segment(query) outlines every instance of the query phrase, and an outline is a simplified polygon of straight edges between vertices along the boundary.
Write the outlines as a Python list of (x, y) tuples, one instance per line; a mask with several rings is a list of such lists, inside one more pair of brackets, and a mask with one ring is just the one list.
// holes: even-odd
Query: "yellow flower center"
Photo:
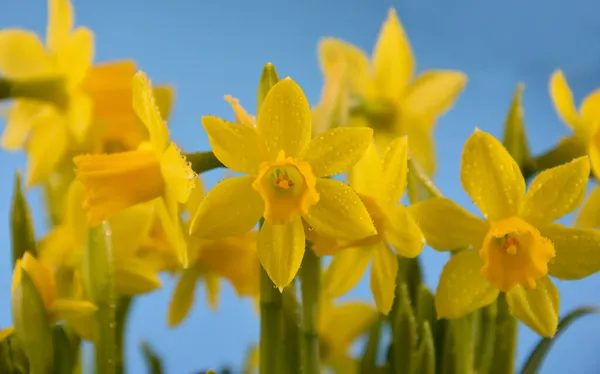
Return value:
[(492, 222), (479, 253), (484, 263), (481, 273), (495, 286), (503, 292), (508, 292), (514, 287), (520, 285), (527, 288), (535, 288), (537, 280), (548, 273), (548, 263), (554, 256), (554, 247), (551, 241), (541, 236), (538, 230), (523, 220), (517, 217), (512, 217), (501, 221)]
[(265, 203), (265, 210), (264, 215), (265, 219), (275, 222), (281, 223), (286, 222), (298, 215), (306, 215), (310, 207), (319, 201), (319, 195), (315, 189), (316, 179), (309, 164), (305, 162), (295, 160), (291, 157), (286, 158), (284, 152), (281, 150), (275, 162), (265, 162), (260, 166), (258, 175), (253, 184), (253, 188), (261, 195)]

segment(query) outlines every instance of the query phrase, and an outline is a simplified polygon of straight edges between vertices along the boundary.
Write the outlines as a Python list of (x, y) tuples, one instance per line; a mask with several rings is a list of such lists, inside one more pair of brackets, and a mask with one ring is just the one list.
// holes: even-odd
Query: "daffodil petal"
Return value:
[(161, 160), (161, 170), (166, 183), (167, 187), (179, 203), (186, 203), (195, 185), (196, 175), (189, 163), (176, 145), (172, 141), (163, 154)]
[(69, 326), (73, 329), (78, 336), (85, 340), (89, 341), (93, 341), (94, 336), (93, 329), (94, 324), (94, 320), (93, 316), (88, 316), (79, 318), (75, 319), (72, 319), (68, 321)]
[(205, 195), (205, 191), (201, 176), (197, 176), (195, 186), (192, 190), (189, 198), (185, 205), (187, 212), (192, 215), (196, 212)]
[(75, 251), (83, 250), (87, 239), (87, 231), (88, 227), (87, 223), (85, 210), (83, 208), (83, 197), (84, 195), (83, 186), (79, 181), (75, 180), (68, 186), (65, 211), (64, 224)]
[(390, 9), (386, 20), (381, 28), (377, 42), (373, 51), (373, 61), (375, 73), (375, 80), (377, 87), (379, 93), (387, 98), (394, 100), (399, 99), (410, 80), (413, 74), (415, 65), (413, 54), (408, 39), (397, 15), (394, 9)]
[(521, 209), (520, 216), (537, 225), (549, 224), (557, 219), (570, 213), (576, 209), (582, 202), (585, 196), (586, 188), (590, 173), (590, 165), (588, 157), (584, 156), (562, 165), (549, 169), (545, 170), (536, 176), (532, 182), (526, 195), (524, 203)]
[(70, 320), (91, 315), (98, 309), (93, 303), (85, 300), (63, 299), (56, 299), (51, 305), (48, 312), (51, 314), (54, 321)]
[(600, 180), (600, 126), (599, 129), (593, 136), (589, 143), (587, 153), (589, 154), (592, 170), (597, 180)]
[(316, 189), (320, 197), (318, 203), (310, 208), (307, 216), (304, 217), (309, 224), (315, 229), (317, 233), (327, 237), (350, 240), (358, 240), (377, 233), (367, 210), (361, 201), (359, 197), (352, 188), (340, 181), (329, 179), (317, 179)]
[(46, 309), (49, 309), (55, 299), (56, 290), (55, 289), (55, 282), (52, 267), (39, 261), (29, 252), (26, 251), (19, 266), (26, 271), (44, 302)]
[(134, 257), (143, 240), (149, 233), (154, 215), (153, 204), (138, 204), (124, 210), (116, 214), (110, 218), (112, 246), (116, 262), (119, 263)]
[(423, 116), (435, 118), (443, 114), (451, 108), (466, 85), (468, 79), (466, 75), (460, 71), (442, 70), (428, 70), (418, 76), (408, 89), (408, 91), (402, 103), (403, 110), (407, 111), (414, 116)]
[(237, 124), (241, 124), (252, 128), (256, 127), (256, 118), (248, 114), (246, 110), (240, 104), (238, 99), (233, 97), (230, 95), (225, 95), (225, 100), (229, 103), (232, 108), (234, 112)]
[(397, 256), (393, 252), (383, 241), (374, 246), (373, 251), (373, 265), (371, 272), (370, 284), (375, 303), (380, 313), (386, 315), (390, 312), (393, 302), (395, 294), (395, 285), (398, 268)]
[(56, 266), (73, 267), (77, 265), (81, 259), (81, 247), (79, 248), (74, 247), (71, 232), (68, 227), (60, 225), (56, 227), (43, 237), (37, 248), (39, 260), (44, 263), (51, 264)]
[(187, 268), (189, 260), (187, 256), (188, 253), (187, 246), (182, 228), (177, 201), (169, 190), (165, 190), (165, 197), (159, 197), (153, 201), (156, 214), (165, 236), (167, 245), (171, 248), (178, 262), (178, 265)]
[(215, 156), (230, 170), (246, 174), (257, 175), (260, 163), (266, 160), (256, 129), (252, 127), (234, 124), (213, 116), (203, 116), (202, 122)]
[(458, 318), (470, 313), (493, 302), (499, 294), (499, 290), (493, 286), (481, 275), (480, 270), (483, 266), (483, 262), (480, 257), (477, 250), (465, 250), (453, 256), (452, 256), (443, 269), (435, 296), (435, 301), (438, 318)]
[(50, 55), (46, 52), (42, 43), (36, 34), (32, 32), (18, 29), (6, 29), (0, 31), (0, 72), (2, 76), (8, 79), (23, 79), (46, 76), (56, 71), (51, 59)]
[(558, 325), (559, 309), (560, 300), (558, 290), (548, 277), (543, 277), (537, 281), (536, 288), (528, 290), (519, 285), (506, 294), (510, 312), (518, 319), (543, 337), (550, 337), (554, 336)]
[(152, 88), (151, 82), (143, 71), (138, 71), (132, 79), (133, 101), (133, 109), (142, 122), (148, 130), (151, 142), (156, 150), (162, 151), (167, 147), (169, 138), (169, 132), (167, 127), (161, 116), (160, 111), (155, 101)]
[(68, 135), (64, 117), (62, 117), (57, 113), (53, 113), (46, 117), (37, 124), (26, 146), (28, 159), (27, 178), (27, 186), (30, 187), (39, 183), (49, 176), (63, 158), (67, 150), (68, 142)]
[(61, 47), (62, 45), (68, 38), (74, 23), (73, 10), (69, 0), (50, 0), (48, 3), (48, 22), (46, 32), (46, 41), (49, 48), (55, 51)]
[(463, 150), (461, 170), (461, 180), (464, 188), (488, 220), (496, 220), (516, 215), (519, 211), (525, 194), (525, 182), (518, 165), (499, 141), (489, 134), (477, 129), (466, 142)]
[(582, 227), (595, 228), (600, 230), (600, 187), (596, 187), (591, 193), (588, 197), (581, 210), (575, 220), (575, 225)]
[(326, 82), (336, 77), (336, 75), (340, 74), (339, 70), (342, 69), (343, 73), (344, 87), (347, 83), (348, 88), (351, 92), (364, 94), (368, 92), (370, 84), (370, 65), (369, 58), (366, 53), (355, 46), (336, 38), (325, 38), (320, 41), (318, 46), (319, 62), (322, 71)]
[(331, 297), (337, 297), (345, 294), (357, 285), (363, 276), (373, 256), (372, 248), (360, 246), (344, 249), (337, 253), (333, 258), (325, 273), (323, 282), (324, 284), (324, 292)]
[(392, 141), (388, 147), (383, 158), (383, 163), (384, 173), (382, 183), (386, 202), (392, 204), (396, 204), (400, 199), (404, 193), (406, 188), (408, 167), (408, 139), (405, 135)]
[(379, 198), (383, 192), (383, 186), (382, 182), (384, 178), (383, 164), (377, 148), (373, 142), (367, 148), (360, 159), (349, 172), (348, 177), (349, 183), (356, 192), (362, 195), (375, 198)]
[(21, 99), (15, 102), (8, 110), (6, 120), (6, 126), (2, 138), (2, 147), (7, 150), (11, 151), (15, 151), (23, 148), (32, 130), (39, 121), (44, 122), (46, 116), (53, 114), (54, 110), (50, 105), (41, 104), (37, 101)]
[(194, 293), (199, 274), (195, 268), (191, 268), (182, 272), (182, 273), (177, 283), (169, 306), (168, 319), (168, 324), (170, 327), (174, 327), (178, 325), (186, 318), (190, 311), (194, 301)]
[(334, 306), (326, 313), (322, 313), (319, 331), (321, 340), (322, 339), (326, 342), (328, 355), (330, 357), (339, 357), (347, 354), (349, 349), (356, 339), (368, 330), (377, 319), (377, 311), (370, 305), (366, 303), (356, 302), (346, 302)]
[(408, 139), (410, 155), (415, 158), (415, 159), (428, 175), (433, 175), (436, 169), (436, 151), (435, 142), (433, 134), (433, 130), (434, 120), (427, 118), (419, 118), (404, 116), (399, 116), (401, 121), (402, 120), (412, 124), (411, 126), (407, 126), (406, 131)]
[(92, 121), (93, 108), (93, 104), (90, 98), (84, 95), (74, 95), (70, 97), (69, 109), (67, 113), (67, 118), (70, 131), (77, 143), (82, 143), (84, 140)]
[(549, 274), (557, 278), (567, 280), (575, 280), (583, 278), (600, 271), (600, 231), (586, 228), (574, 228), (566, 227), (562, 225), (555, 224), (549, 226), (543, 227), (540, 231), (543, 236), (548, 238), (553, 243), (555, 251), (555, 257), (549, 262), (548, 267)]
[(190, 233), (203, 238), (216, 239), (243, 234), (251, 230), (257, 223), (264, 211), (264, 203), (261, 197), (252, 187), (253, 177), (248, 176), (225, 179), (210, 190), (200, 205), (191, 223)]
[(286, 156), (293, 157), (298, 157), (309, 143), (311, 135), (311, 114), (309, 104), (302, 90), (298, 84), (288, 77), (275, 84), (269, 91), (262, 104), (258, 115), (257, 128), (259, 135), (264, 142), (266, 153), (270, 160), (275, 160), (280, 151), (284, 151)]
[(175, 96), (174, 87), (166, 84), (156, 85), (152, 87), (153, 96), (154, 96), (156, 104), (159, 109), (159, 113), (164, 120), (167, 120), (170, 116), (172, 109)]
[(115, 272), (115, 287), (118, 292), (125, 295), (129, 295), (133, 296), (148, 293), (160, 288), (162, 284), (155, 269), (148, 268), (138, 261), (127, 261), (124, 265), (119, 267)]
[(9, 337), (13, 335), (15, 330), (13, 326), (0, 330), (0, 343)]
[(57, 52), (58, 59), (58, 63), (61, 69), (67, 76), (67, 82), (69, 87), (76, 87), (83, 81), (85, 76), (92, 64), (94, 51), (94, 35), (92, 31), (85, 27), (79, 27), (70, 34), (65, 42)]
[(340, 173), (346, 171), (356, 164), (372, 141), (373, 130), (365, 127), (361, 128), (339, 127), (330, 130), (318, 136), (311, 141), (302, 158), (310, 164), (313, 172), (316, 177), (325, 177), (335, 175)]
[(482, 220), (468, 212), (458, 205), (450, 200), (445, 198), (431, 198), (413, 205), (408, 208), (410, 212), (414, 217), (428, 244), (433, 248), (440, 251), (457, 249), (470, 246), (478, 246), (483, 240), (488, 228), (488, 224)]
[(583, 125), (574, 103), (573, 95), (562, 71), (557, 69), (551, 76), (549, 84), (550, 95), (557, 113), (566, 124), (576, 131), (583, 130)]
[(305, 245), (305, 236), (301, 218), (299, 216), (283, 224), (274, 224), (266, 219), (259, 232), (257, 246), (257, 253), (263, 267), (275, 285), (282, 291), (295, 277), (300, 267), (304, 255)]
[(425, 238), (416, 221), (408, 209), (400, 204), (390, 209), (388, 222), (389, 224), (384, 233), (386, 239), (394, 247), (398, 254), (404, 257), (413, 258), (420, 254), (425, 244)]

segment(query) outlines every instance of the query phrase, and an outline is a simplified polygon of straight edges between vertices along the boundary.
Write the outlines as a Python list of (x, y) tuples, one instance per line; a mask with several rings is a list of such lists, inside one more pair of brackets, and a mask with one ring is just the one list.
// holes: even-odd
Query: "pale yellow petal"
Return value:
[(248, 176), (225, 179), (210, 190), (200, 205), (191, 223), (190, 234), (209, 239), (217, 239), (246, 233), (252, 229), (258, 222), (264, 211), (264, 202), (258, 193), (252, 188), (253, 178)]
[(15, 330), (14, 327), (9, 327), (1, 330), (0, 331), (0, 343), (9, 337), (13, 335)]
[(349, 183), (356, 192), (362, 195), (378, 199), (382, 196), (384, 190), (382, 182), (384, 177), (383, 164), (377, 148), (375, 144), (371, 143), (361, 158), (350, 171), (348, 175)]
[(162, 118), (154, 97), (150, 81), (144, 72), (138, 71), (134, 76), (132, 81), (133, 95), (133, 108), (135, 112), (149, 131), (150, 140), (156, 150), (162, 151), (168, 146), (169, 134), (168, 128)]
[(297, 217), (283, 224), (274, 224), (266, 219), (259, 232), (257, 247), (258, 256), (263, 267), (275, 285), (281, 292), (294, 279), (300, 267), (304, 255), (305, 247), (305, 236), (301, 218)]
[(198, 278), (197, 269), (191, 268), (184, 271), (181, 275), (178, 281), (169, 306), (168, 323), (169, 327), (174, 327), (180, 324), (188, 315), (194, 302), (194, 296), (195, 288)]
[(390, 209), (388, 219), (389, 224), (386, 228), (384, 234), (387, 241), (392, 245), (399, 255), (410, 258), (414, 258), (420, 254), (425, 244), (425, 238), (415, 219), (407, 208), (401, 205), (398, 205)]
[(370, 284), (375, 303), (380, 313), (386, 315), (390, 312), (394, 299), (395, 293), (396, 279), (398, 268), (397, 256), (393, 252), (386, 243), (381, 242), (373, 246), (373, 265), (371, 272)]
[(298, 157), (309, 144), (311, 135), (311, 114), (309, 104), (302, 90), (298, 84), (288, 77), (278, 82), (270, 89), (261, 106), (257, 122), (257, 130), (265, 146), (265, 150), (270, 160), (275, 160), (281, 150), (285, 151), (285, 156)]
[(467, 141), (463, 149), (461, 171), (461, 179), (463, 187), (488, 220), (496, 220), (516, 215), (519, 211), (525, 194), (525, 182), (518, 165), (499, 141), (489, 134), (477, 129)]
[(48, 0), (48, 22), (46, 32), (46, 42), (49, 49), (56, 51), (66, 42), (73, 27), (74, 21), (73, 10), (69, 0)]
[(468, 314), (493, 302), (499, 294), (499, 290), (493, 286), (481, 275), (480, 270), (483, 266), (483, 262), (480, 257), (477, 250), (465, 250), (451, 257), (449, 261), (445, 266), (442, 272), (435, 297), (436, 307), (438, 318), (458, 318)]
[(544, 337), (550, 337), (554, 336), (558, 325), (559, 309), (560, 300), (558, 291), (552, 282), (548, 277), (544, 277), (538, 280), (535, 288), (527, 290), (520, 286), (516, 287), (506, 294), (510, 312), (517, 318), (540, 335)]
[(54, 112), (54, 108), (47, 104), (42, 104), (38, 101), (22, 99), (15, 102), (7, 111), (6, 126), (2, 136), (2, 147), (7, 150), (11, 151), (15, 151), (23, 148), (32, 130), (40, 120), (43, 124), (50, 112)]
[(488, 223), (471, 214), (455, 203), (448, 199), (444, 198), (431, 198), (410, 206), (408, 209), (415, 219), (420, 229), (424, 235), (428, 245), (435, 249), (440, 251), (457, 249), (472, 246), (478, 247), (482, 242), (488, 230)]
[(330, 130), (318, 136), (311, 141), (305, 150), (302, 159), (311, 165), (312, 171), (316, 177), (326, 177), (338, 174), (347, 171), (358, 162), (372, 142), (373, 130), (365, 127), (359, 128), (340, 127)]
[(134, 258), (136, 253), (143, 241), (149, 234), (152, 222), (155, 212), (152, 204), (145, 203), (135, 205), (116, 214), (110, 218), (111, 236), (112, 246), (116, 262), (119, 263)]
[(91, 99), (85, 95), (73, 95), (70, 99), (69, 108), (67, 114), (67, 119), (70, 132), (76, 142), (81, 143), (84, 141), (92, 121), (93, 109), (93, 104)]
[(56, 112), (52, 112), (42, 119), (36, 125), (27, 145), (28, 164), (27, 173), (27, 185), (32, 186), (42, 182), (54, 170), (66, 154), (68, 143), (68, 136), (65, 118), (60, 115)]
[(419, 117), (419, 116), (435, 118), (445, 113), (454, 105), (467, 83), (467, 76), (463, 73), (459, 71), (443, 70), (428, 70), (418, 76), (408, 89), (405, 97), (402, 102), (402, 110), (409, 112), (411, 116)]
[(570, 280), (577, 280), (588, 276), (600, 271), (600, 231), (586, 228), (571, 228), (556, 224), (545, 227), (540, 230), (541, 234), (553, 243), (555, 252), (555, 257), (548, 264), (548, 271), (551, 276), (561, 279)]
[(587, 124), (591, 127), (593, 123), (600, 121), (600, 89), (596, 89), (591, 93), (582, 101), (580, 110), (582, 121)]
[(375, 79), (378, 91), (382, 95), (389, 99), (394, 100), (399, 99), (412, 78), (415, 66), (415, 62), (408, 39), (397, 15), (394, 9), (388, 10), (388, 16), (381, 29), (377, 42), (373, 51), (373, 61), (375, 72)]
[(382, 183), (383, 193), (385, 197), (385, 201), (389, 204), (397, 204), (404, 193), (406, 188), (408, 167), (408, 139), (405, 135), (392, 141), (386, 151), (383, 160), (384, 173)]
[(370, 328), (377, 318), (377, 311), (370, 305), (366, 303), (356, 302), (345, 302), (338, 305), (334, 305), (327, 313), (322, 312), (321, 321), (319, 325), (319, 330), (320, 336), (327, 348), (328, 358), (338, 357), (347, 355), (352, 344), (364, 333)]
[(550, 94), (555, 108), (558, 114), (564, 122), (576, 131), (582, 130), (584, 126), (576, 109), (572, 93), (564, 75), (561, 70), (557, 70), (551, 75), (549, 86)]
[(51, 315), (51, 317), (54, 321), (69, 320), (92, 315), (95, 313), (98, 308), (92, 303), (85, 300), (63, 299), (57, 299), (52, 304), (48, 311)]
[(406, 116), (399, 116), (401, 120), (410, 125), (406, 126), (406, 133), (408, 137), (410, 156), (415, 159), (428, 175), (433, 175), (436, 170), (436, 152), (435, 141), (433, 133), (433, 129), (434, 121), (429, 118), (418, 118)]
[(155, 101), (160, 113), (162, 118), (166, 121), (170, 117), (172, 110), (175, 97), (175, 90), (173, 86), (165, 84), (160, 85), (156, 85), (152, 87), (153, 95), (155, 97)]
[(373, 248), (368, 246), (363, 246), (359, 247), (353, 247), (341, 250), (334, 256), (330, 264), (325, 271), (323, 282), (324, 292), (331, 297), (336, 297), (344, 295), (357, 285), (362, 278), (373, 256)]
[(117, 265), (115, 273), (115, 289), (121, 294), (134, 296), (151, 292), (160, 288), (162, 284), (155, 269), (141, 261), (137, 260), (127, 260)]
[(579, 213), (575, 219), (575, 223), (577, 226), (593, 228), (600, 230), (600, 187), (595, 187), (594, 189), (588, 197)]
[(324, 38), (319, 43), (318, 50), (320, 67), (326, 81), (333, 79), (336, 75), (340, 74), (340, 69), (342, 70), (343, 80), (342, 87), (348, 86), (349, 91), (360, 94), (364, 94), (369, 92), (370, 80), (370, 65), (369, 58), (366, 53), (355, 46), (337, 38)]
[(225, 121), (217, 117), (211, 116), (203, 116), (202, 122), (215, 156), (228, 168), (233, 171), (253, 175), (257, 174), (260, 163), (266, 160), (267, 157), (263, 150), (262, 144), (259, 140), (258, 133), (254, 127), (248, 126), (242, 126)]
[(530, 186), (526, 195), (524, 203), (521, 209), (520, 216), (534, 224), (539, 225), (548, 224), (574, 211), (582, 202), (585, 196), (586, 188), (590, 173), (590, 165), (588, 157), (584, 156), (559, 166), (549, 169), (543, 171), (535, 177)]
[(195, 186), (196, 176), (195, 172), (193, 171), (189, 162), (187, 162), (185, 157), (175, 143), (171, 142), (163, 154), (161, 160), (161, 171), (166, 183), (166, 187), (179, 203), (186, 203), (192, 191)]
[(64, 44), (62, 44), (57, 52), (58, 59), (58, 63), (62, 72), (67, 75), (67, 84), (71, 87), (76, 87), (83, 81), (93, 61), (94, 53), (94, 35), (92, 31), (85, 27), (79, 27), (69, 35)]
[(315, 187), (320, 197), (318, 203), (310, 208), (307, 216), (302, 217), (315, 229), (317, 233), (327, 237), (349, 240), (358, 240), (377, 233), (367, 210), (361, 201), (359, 197), (352, 188), (340, 181), (329, 179), (318, 179)]
[(233, 110), (236, 118), (236, 123), (244, 125), (250, 127), (256, 127), (256, 118), (248, 114), (246, 110), (240, 104), (238, 99), (233, 97), (230, 95), (225, 95), (225, 100), (229, 103)]
[(46, 76), (56, 71), (50, 56), (46, 51), (39, 38), (34, 32), (17, 29), (5, 29), (0, 31), (0, 74), (7, 79), (23, 79)]

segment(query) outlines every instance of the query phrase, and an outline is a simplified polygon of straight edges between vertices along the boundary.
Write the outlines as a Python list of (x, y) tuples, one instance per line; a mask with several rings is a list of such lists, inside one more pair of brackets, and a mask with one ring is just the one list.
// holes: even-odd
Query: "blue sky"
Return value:
[[(256, 86), (262, 67), (266, 62), (273, 62), (281, 76), (291, 75), (303, 88), (310, 102), (317, 103), (322, 81), (317, 63), (316, 46), (321, 37), (336, 35), (370, 52), (388, 7), (395, 6), (407, 32), (417, 58), (417, 70), (432, 68), (460, 69), (469, 75), (469, 83), (455, 108), (438, 122), (436, 133), (439, 168), (435, 181), (445, 194), (473, 212), (475, 208), (459, 184), (459, 168), (462, 145), (476, 126), (497, 136), (501, 135), (504, 118), (517, 82), (525, 82), (524, 104), (526, 121), (534, 154), (547, 150), (568, 132), (553, 110), (547, 91), (549, 74), (556, 68), (562, 67), (578, 101), (600, 85), (600, 25), (597, 21), (600, 4), (592, 0), (525, 2), (514, 0), (487, 2), (472, 0), (410, 0), (390, 2), (381, 0), (275, 1), (186, 1), (170, 2), (133, 0), (125, 1), (84, 2), (75, 0), (76, 23), (92, 28), (96, 35), (96, 62), (132, 57), (154, 82), (170, 82), (176, 87), (176, 102), (170, 124), (174, 138), (186, 151), (207, 150), (209, 146), (199, 116), (212, 114), (231, 119), (232, 115), (222, 95), (232, 94), (250, 109), (254, 106)], [(127, 356), (130, 373), (145, 372), (138, 347), (141, 339), (147, 339), (163, 357), (168, 373), (187, 373), (228, 363), (239, 364), (247, 346), (258, 339), (258, 320), (249, 301), (237, 299), (228, 285), (222, 294), (219, 314), (212, 313), (203, 305), (204, 293), (201, 287), (197, 290), (198, 303), (184, 324), (170, 331), (166, 326), (167, 305), (173, 289), (173, 282), (165, 277), (164, 289), (136, 300), (127, 332)], [(576, 324), (558, 340), (543, 369), (543, 373), (592, 373), (600, 364), (596, 351), (600, 338), (600, 317), (588, 317)], [(23, 154), (0, 152), (0, 173), (5, 179), (0, 188), (0, 222), (0, 247), (6, 249), (0, 257), (0, 327), (11, 322), (9, 307), (11, 269), (9, 261), (8, 213), (13, 172), (24, 165)], [(42, 0), (0, 1), (0, 28), (19, 27), (33, 30), (43, 35), (46, 22), (46, 3)], [(578, 282), (557, 282), (561, 295), (562, 313), (585, 304), (600, 304), (600, 297), (595, 291), (600, 281), (600, 274)], [(428, 285), (434, 288), (447, 256), (426, 249), (422, 256)], [(538, 338), (524, 326), (520, 331), (518, 360), (521, 364)], [(31, 190), (30, 196), (39, 233), (43, 232), (39, 193)], [(363, 282), (345, 298), (371, 299), (367, 280)], [(207, 186), (213, 186), (223, 173), (211, 171), (205, 178)]]

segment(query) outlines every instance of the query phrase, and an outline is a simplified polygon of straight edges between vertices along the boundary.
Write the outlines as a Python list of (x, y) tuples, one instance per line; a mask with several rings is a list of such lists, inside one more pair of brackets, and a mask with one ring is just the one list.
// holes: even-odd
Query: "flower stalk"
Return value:
[(319, 316), (319, 309), (321, 274), (321, 268), (320, 259), (308, 245), (304, 257), (300, 275), (302, 283), (302, 303), (303, 317), (302, 324), (303, 346), (303, 365), (305, 373), (320, 373), (319, 342), (318, 326)]
[(283, 352), (281, 343), (282, 337), (282, 295), (273, 283), (262, 266), (260, 272), (260, 355), (259, 361), (260, 365), (259, 374), (275, 374), (280, 373)]

